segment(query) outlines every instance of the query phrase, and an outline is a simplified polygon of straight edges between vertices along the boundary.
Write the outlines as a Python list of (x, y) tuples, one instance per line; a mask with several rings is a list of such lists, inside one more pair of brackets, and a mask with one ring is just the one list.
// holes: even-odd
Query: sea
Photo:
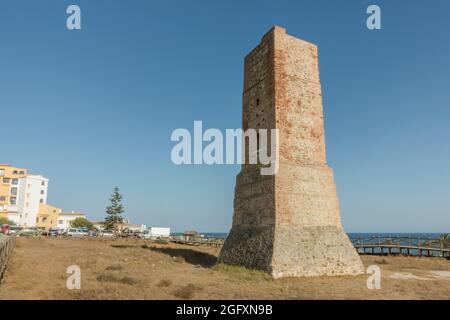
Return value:
[[(384, 238), (388, 237), (393, 238), (415, 238), (423, 240), (432, 239), (438, 239), (443, 233), (347, 233), (351, 240), (356, 240), (359, 238), (374, 238), (379, 237)], [(225, 239), (229, 233), (212, 232), (198, 232), (206, 238), (220, 238)], [(180, 232), (178, 233), (173, 233), (170, 235), (177, 236), (184, 235)]]
[[(442, 233), (347, 233), (350, 240), (354, 245), (361, 241), (364, 243), (373, 243), (377, 244), (380, 238), (385, 238), (380, 241), (386, 240), (386, 238), (391, 238), (394, 243), (399, 243), (403, 245), (417, 246), (419, 243), (427, 243), (427, 240), (429, 246), (433, 247), (437, 246), (438, 248), (440, 243), (428, 241), (439, 239), (442, 235)], [(225, 239), (229, 233), (212, 232), (198, 232), (205, 239)], [(410, 255), (418, 255), (418, 250), (414, 249), (410, 249)], [(171, 235), (176, 236), (183, 235), (183, 233), (174, 233)], [(436, 252), (431, 252), (432, 255), (439, 254)], [(378, 251), (382, 250), (378, 248)]]

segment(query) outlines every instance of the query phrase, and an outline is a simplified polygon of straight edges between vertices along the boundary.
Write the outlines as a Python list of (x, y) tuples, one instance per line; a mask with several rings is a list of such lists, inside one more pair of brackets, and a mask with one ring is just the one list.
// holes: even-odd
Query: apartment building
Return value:
[(27, 169), (19, 168), (4, 164), (0, 164), (0, 217), (10, 218), (9, 217), (17, 218), (18, 214), (18, 203), (20, 203), (19, 188), (19, 180), (22, 178), (27, 176)]
[(32, 227), (36, 226), (37, 218), (41, 204), (47, 204), (47, 198), (48, 180), (40, 175), (27, 175), (27, 176), (19, 179), (19, 202), (17, 203), (19, 219), (17, 220), (10, 219), (17, 223), (26, 227)]
[[(35, 227), (41, 225), (56, 225), (58, 219), (54, 217), (55, 211), (60, 212), (58, 208), (47, 205), (47, 201), (48, 179), (40, 175), (29, 174), (26, 169), (18, 168), (4, 164), (0, 164), (0, 217), (4, 217), (19, 225), (26, 227)], [(39, 222), (39, 216), (41, 219)]]
[(75, 212), (63, 213), (61, 209), (53, 206), (47, 203), (48, 179), (40, 175), (30, 174), (27, 169), (19, 168), (5, 164), (0, 164), (0, 217), (6, 218), (18, 225), (26, 227), (35, 227), (48, 230), (50, 228), (57, 228), (65, 230), (70, 227), (72, 221), (77, 218), (86, 218), (85, 214)]

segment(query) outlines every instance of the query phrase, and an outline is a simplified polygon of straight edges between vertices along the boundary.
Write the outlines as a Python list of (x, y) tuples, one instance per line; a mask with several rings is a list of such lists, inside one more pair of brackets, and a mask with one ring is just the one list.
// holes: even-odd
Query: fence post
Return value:
[(421, 256), (421, 247), (420, 238), (419, 236), (417, 241), (418, 249), (418, 255)]

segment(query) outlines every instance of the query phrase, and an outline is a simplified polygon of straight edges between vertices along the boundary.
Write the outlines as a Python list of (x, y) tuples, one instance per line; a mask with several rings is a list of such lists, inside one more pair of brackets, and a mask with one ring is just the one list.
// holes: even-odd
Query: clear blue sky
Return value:
[[(243, 58), (259, 41), (262, 35), (274, 24), (285, 27), (290, 34), (318, 44), (323, 91), (328, 161), (335, 172), (344, 226), (349, 232), (441, 232), (450, 230), (450, 52), (449, 1), (210, 1), (156, 1), (44, 0), (40, 1), (2, 0), (0, 4), (0, 111), (2, 135), (0, 161), (28, 168), (49, 178), (49, 202), (64, 209), (85, 211), (91, 219), (102, 219), (113, 186), (118, 184), (123, 194), (127, 217), (147, 225), (170, 226), (173, 230), (228, 231), (231, 224), (235, 178), (240, 166), (174, 166), (170, 159), (172, 129), (193, 127), (193, 120), (203, 120), (204, 126), (222, 129), (240, 127)], [(369, 4), (380, 4), (382, 11), (382, 31), (369, 31), (366, 27), (366, 9)], [(82, 31), (66, 30), (66, 9), (69, 4), (78, 4), (82, 11)]]

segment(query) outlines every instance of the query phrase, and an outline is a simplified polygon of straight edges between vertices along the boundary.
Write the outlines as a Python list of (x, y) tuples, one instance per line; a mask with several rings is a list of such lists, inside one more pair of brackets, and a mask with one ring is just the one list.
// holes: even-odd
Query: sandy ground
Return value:
[[(0, 299), (450, 299), (450, 261), (442, 258), (361, 256), (365, 266), (376, 264), (382, 269), (381, 290), (368, 290), (366, 283), (368, 276), (344, 277), (287, 278), (273, 280), (262, 272), (247, 270), (241, 268), (216, 265), (216, 259), (219, 249), (210, 247), (198, 247), (170, 244), (153, 244), (143, 240), (57, 239), (35, 238), (18, 238), (17, 242), (0, 287)], [(67, 290), (66, 285), (67, 275), (66, 270), (69, 265), (79, 265), (81, 272), (81, 290)]]

